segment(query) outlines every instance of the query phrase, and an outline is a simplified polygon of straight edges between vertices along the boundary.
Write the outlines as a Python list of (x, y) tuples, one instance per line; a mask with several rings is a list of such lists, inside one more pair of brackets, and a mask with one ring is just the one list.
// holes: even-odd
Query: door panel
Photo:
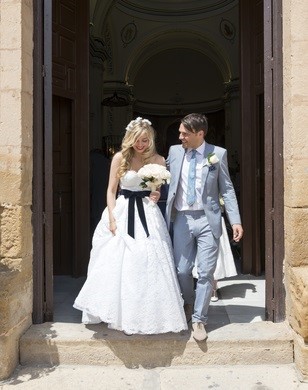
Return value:
[(51, 77), (52, 73), (51, 60), (51, 24), (52, 10), (50, 1), (33, 0), (34, 18), (34, 45), (33, 56), (34, 80), (33, 89), (33, 202), (32, 206), (33, 216), (32, 220), (33, 230), (33, 323), (39, 323), (52, 320), (53, 300), (52, 288), (53, 284), (53, 278), (52, 261), (53, 257), (52, 228), (53, 223), (52, 216), (52, 148), (48, 146), (52, 144), (51, 136), (52, 132), (52, 98)]
[(283, 162), (283, 99), (282, 30), (282, 0), (265, 0), (264, 13), (264, 26), (265, 60), (264, 58), (265, 108), (264, 155), (265, 166), (266, 170), (264, 188), (265, 186), (265, 243), (266, 265), (266, 309), (267, 319), (277, 322), (285, 320), (285, 290), (283, 281), (284, 275), (284, 185)]
[(89, 185), (89, 95), (84, 92), (89, 90), (89, 4), (87, 0), (82, 1), (74, 0), (53, 0), (53, 16), (52, 20), (53, 46), (52, 61), (53, 67), (52, 80), (54, 103), (57, 107), (53, 110), (54, 120), (54, 147), (53, 152), (55, 161), (54, 184), (54, 216), (55, 220), (54, 239), (54, 266), (55, 274), (67, 274), (78, 276), (86, 273), (88, 263), (90, 247), (90, 218)]
[(264, 272), (265, 255), (264, 250), (264, 212), (264, 187), (262, 183), (264, 172), (264, 157), (262, 140), (264, 139), (264, 125), (262, 119), (264, 115), (264, 108), (262, 104), (264, 91), (263, 72), (263, 1), (255, 0), (250, 2), (240, 1), (241, 38), (241, 98), (242, 132), (241, 169), (241, 209), (245, 236), (242, 243), (242, 272), (259, 275)]
[(73, 218), (72, 195), (72, 102), (68, 99), (55, 96), (53, 98), (53, 207), (54, 227), (53, 231), (54, 249), (54, 275), (71, 275), (73, 267)]
[(283, 120), (282, 109), (283, 105), (282, 94), (282, 0), (256, 0), (249, 2), (242, 0), (240, 4), (241, 38), (241, 96), (242, 118), (242, 186), (241, 191), (243, 195), (241, 202), (245, 235), (243, 241), (244, 273), (261, 274), (265, 268), (266, 284), (266, 315), (268, 320), (281, 321), (285, 319), (285, 295), (283, 279), (284, 242), (283, 203)]

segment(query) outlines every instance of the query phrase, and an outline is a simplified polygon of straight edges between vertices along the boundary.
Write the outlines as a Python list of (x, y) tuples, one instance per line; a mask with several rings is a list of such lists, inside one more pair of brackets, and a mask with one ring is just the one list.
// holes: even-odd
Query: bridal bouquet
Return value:
[(150, 188), (153, 192), (163, 184), (169, 184), (170, 182), (171, 175), (169, 171), (163, 166), (158, 164), (147, 164), (138, 170), (138, 177), (140, 177), (142, 181), (141, 180), (140, 186), (143, 188)]

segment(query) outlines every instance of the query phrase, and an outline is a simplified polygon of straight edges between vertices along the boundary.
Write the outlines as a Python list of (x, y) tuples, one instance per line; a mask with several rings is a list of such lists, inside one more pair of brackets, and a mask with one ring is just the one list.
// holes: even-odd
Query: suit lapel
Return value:
[(206, 143), (205, 144), (204, 155), (203, 159), (202, 176), (202, 183), (204, 187), (202, 188), (206, 188), (205, 187), (206, 180), (209, 172), (209, 166), (205, 164), (207, 164), (207, 157), (209, 153), (213, 153), (214, 149), (214, 145), (213, 145)]
[(181, 147), (177, 149), (176, 162), (177, 163), (176, 166), (174, 182), (178, 183), (179, 181), (180, 176), (183, 163), (183, 161), (185, 153), (185, 149), (182, 147)]

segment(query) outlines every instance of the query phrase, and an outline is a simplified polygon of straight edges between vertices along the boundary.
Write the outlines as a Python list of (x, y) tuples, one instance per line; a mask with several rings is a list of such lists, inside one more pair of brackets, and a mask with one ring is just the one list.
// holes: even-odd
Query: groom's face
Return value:
[(204, 139), (204, 134), (203, 130), (201, 130), (197, 132), (192, 132), (186, 129), (182, 123), (179, 128), (179, 138), (182, 143), (183, 148), (190, 148), (195, 149), (197, 148), (203, 143)]

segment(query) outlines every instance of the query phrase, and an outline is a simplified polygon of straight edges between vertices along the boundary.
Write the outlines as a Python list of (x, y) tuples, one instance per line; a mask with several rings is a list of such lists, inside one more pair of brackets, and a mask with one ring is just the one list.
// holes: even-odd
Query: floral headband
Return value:
[(140, 124), (145, 124), (152, 125), (152, 123), (147, 119), (143, 119), (142, 117), (138, 117), (134, 120), (133, 120), (127, 125), (126, 130), (127, 131), (131, 131), (134, 127), (135, 125)]

